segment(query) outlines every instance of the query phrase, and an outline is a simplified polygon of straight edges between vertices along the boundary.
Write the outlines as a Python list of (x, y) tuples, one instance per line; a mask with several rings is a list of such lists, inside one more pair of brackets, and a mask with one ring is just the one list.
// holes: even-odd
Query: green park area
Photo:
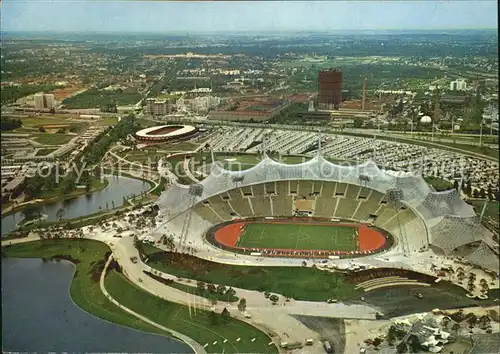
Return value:
[(48, 145), (62, 145), (67, 143), (72, 139), (78, 136), (74, 135), (70, 135), (59, 133), (37, 133), (31, 135), (33, 136), (35, 141), (41, 144)]
[(357, 249), (357, 233), (355, 228), (326, 225), (313, 224), (277, 223), (252, 223), (246, 224), (241, 236), (238, 241), (237, 246), (248, 248), (268, 248), (281, 249), (314, 250), (352, 251)]
[(231, 317), (230, 313), (226, 316), (221, 314), (193, 308), (189, 311), (188, 307), (170, 302), (156, 297), (132, 284), (121, 274), (112, 270), (106, 277), (105, 286), (110, 295), (123, 305), (147, 317), (157, 323), (189, 336), (203, 346), (208, 343), (205, 349), (210, 353), (277, 353), (277, 348), (273, 345), (269, 345), (271, 339), (265, 334), (252, 326)]
[(175, 276), (215, 284), (222, 284), (229, 287), (242, 288), (256, 291), (277, 293), (297, 300), (320, 301), (325, 301), (330, 298), (342, 300), (356, 297), (360, 295), (360, 291), (355, 288), (355, 284), (351, 282), (342, 274), (327, 272), (312, 268), (296, 267), (291, 272), (289, 267), (265, 267), (237, 266), (212, 262), (188, 255), (165, 252), (155, 248), (151, 247), (143, 250), (148, 259), (147, 264), (156, 269)]
[(116, 125), (118, 122), (118, 118), (116, 117), (103, 117), (103, 118), (96, 121), (96, 123), (98, 126), (107, 127)]

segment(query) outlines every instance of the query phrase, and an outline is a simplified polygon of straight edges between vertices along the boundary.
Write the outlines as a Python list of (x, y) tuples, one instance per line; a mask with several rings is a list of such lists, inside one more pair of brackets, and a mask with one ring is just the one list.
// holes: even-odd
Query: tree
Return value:
[(213, 311), (210, 311), (209, 315), (209, 319), (212, 326), (214, 326), (218, 324), (218, 320), (219, 315)]
[(217, 293), (221, 294), (222, 296), (226, 291), (226, 287), (223, 285), (218, 285), (217, 288)]
[(40, 209), (32, 205), (28, 205), (21, 213), (23, 214), (24, 218), (28, 220), (32, 220), (40, 217), (41, 215)]
[(241, 298), (238, 304), (238, 310), (241, 312), (245, 312), (246, 308), (247, 302), (245, 298)]
[(454, 180), (453, 187), (454, 189), (458, 190), (459, 188), (459, 184), (457, 180)]
[(273, 302), (271, 303), (275, 304), (279, 301), (279, 297), (276, 295), (274, 294), (269, 297), (269, 299)]
[(217, 298), (213, 297), (211, 298), (210, 299), (211, 305), (213, 306), (217, 305)]
[(63, 208), (59, 208), (61, 209), (58, 209), (56, 213), (56, 217), (58, 221), (65, 215), (65, 209)]
[(221, 313), (222, 318), (224, 323), (227, 324), (228, 320), (229, 322), (230, 317), (230, 313), (225, 306), (223, 310)]
[(165, 245), (167, 249), (168, 249), (171, 251), (175, 248), (175, 244), (173, 236), (171, 236), (163, 235), (161, 239), (163, 245)]
[(198, 281), (197, 283), (197, 287), (200, 292), (203, 292), (206, 288), (206, 284), (202, 281)]
[(216, 292), (216, 288), (214, 284), (209, 283), (208, 285), (207, 283), (207, 290), (211, 293), (212, 293)]
[(470, 313), (467, 319), (467, 323), (469, 324), (469, 328), (473, 328), (476, 323), (477, 323), (477, 319), (476, 315), (475, 315), (471, 313), (471, 315)]
[(227, 300), (228, 302), (234, 295), (235, 297), (236, 291), (232, 288), (230, 287), (226, 292)]

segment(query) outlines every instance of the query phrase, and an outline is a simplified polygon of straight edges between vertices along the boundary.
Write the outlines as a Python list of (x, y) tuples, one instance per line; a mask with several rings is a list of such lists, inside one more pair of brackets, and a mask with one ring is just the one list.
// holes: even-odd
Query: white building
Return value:
[(456, 80), (451, 82), (450, 85), (450, 91), (465, 91), (467, 88), (467, 84), (464, 79), (458, 79)]
[(36, 109), (43, 109), (44, 107), (44, 100), (43, 93), (38, 93), (34, 95), (34, 105)]
[(51, 109), (54, 107), (55, 107), (55, 98), (54, 94), (45, 94), (43, 95), (44, 103), (44, 108)]
[(165, 100), (160, 100), (153, 98), (148, 98), (146, 101), (146, 111), (147, 113), (152, 115), (157, 116), (165, 115), (169, 113), (169, 103)]
[(218, 97), (209, 95), (207, 96), (201, 96), (190, 98), (182, 97), (177, 101), (177, 105), (179, 109), (186, 111), (203, 112), (207, 112), (210, 108), (214, 108), (220, 105), (221, 99)]
[(46, 94), (42, 93), (38, 93), (34, 95), (34, 105), (36, 109), (50, 109), (54, 107), (55, 105), (55, 99), (54, 94)]

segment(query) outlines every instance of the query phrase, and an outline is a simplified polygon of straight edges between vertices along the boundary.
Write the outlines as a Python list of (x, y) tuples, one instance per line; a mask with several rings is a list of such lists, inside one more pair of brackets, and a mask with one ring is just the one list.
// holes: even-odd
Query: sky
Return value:
[(455, 29), (498, 28), (497, 15), (497, 1), (462, 0), (384, 1), (290, 1), (192, 2), (81, 0), (1, 0), (1, 27), (2, 31), (101, 32), (137, 32), (162, 33), (185, 32), (196, 33), (201, 32), (299, 31), (374, 30)]

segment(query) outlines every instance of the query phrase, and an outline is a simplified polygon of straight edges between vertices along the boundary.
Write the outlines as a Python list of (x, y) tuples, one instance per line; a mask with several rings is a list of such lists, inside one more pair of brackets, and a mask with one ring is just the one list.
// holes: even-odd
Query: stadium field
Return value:
[(293, 223), (275, 223), (258, 222), (254, 223), (248, 223), (244, 225), (239, 238), (236, 244), (237, 247), (246, 248), (265, 248), (295, 250), (314, 250), (337, 251), (354, 251), (359, 249), (358, 232), (357, 227), (315, 224)]

